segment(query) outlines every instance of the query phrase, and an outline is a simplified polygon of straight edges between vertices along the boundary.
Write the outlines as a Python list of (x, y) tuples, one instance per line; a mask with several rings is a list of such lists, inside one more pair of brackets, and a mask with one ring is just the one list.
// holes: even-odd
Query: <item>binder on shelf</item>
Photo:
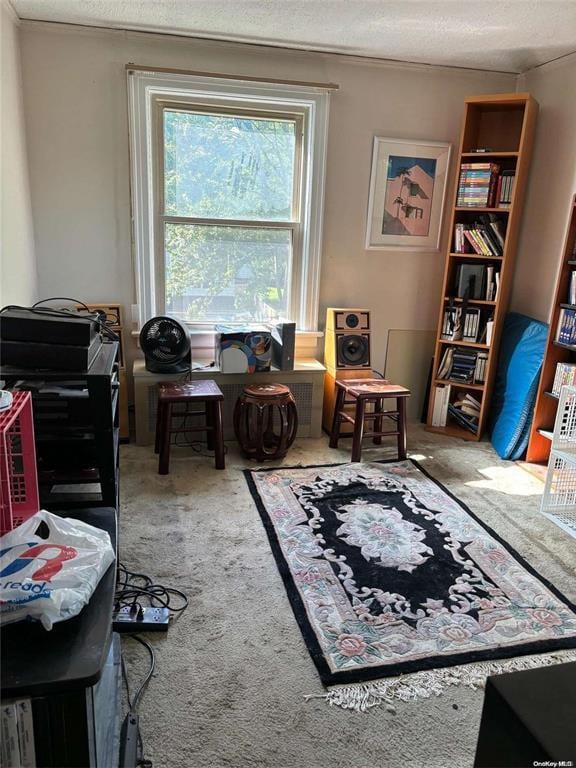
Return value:
[(448, 409), (450, 400), (451, 391), (451, 387), (448, 383), (447, 385), (437, 385), (435, 388), (435, 393), (432, 420), (432, 426), (441, 427), (446, 427)]
[(480, 309), (476, 308), (466, 308), (462, 338), (464, 341), (475, 342), (477, 341), (480, 325)]
[(453, 340), (455, 330), (459, 321), (460, 308), (449, 306), (444, 311), (444, 317), (441, 337), (442, 339)]
[(486, 370), (488, 358), (488, 353), (480, 351), (476, 355), (476, 363), (475, 367), (473, 380), (475, 384), (482, 384), (485, 382), (486, 374)]
[(486, 345), (489, 346), (491, 345), (493, 333), (494, 321), (491, 319), (486, 322)]

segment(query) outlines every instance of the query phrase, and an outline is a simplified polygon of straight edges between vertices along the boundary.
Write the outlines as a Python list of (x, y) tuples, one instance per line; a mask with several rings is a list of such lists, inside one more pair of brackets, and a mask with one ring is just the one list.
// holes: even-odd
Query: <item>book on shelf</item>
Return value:
[(489, 218), (488, 214), (479, 217), (478, 221), (470, 222), (457, 222), (454, 227), (454, 253), (472, 253), (483, 256), (502, 256), (503, 252), (505, 229), (500, 223)]
[(500, 274), (498, 270), (493, 266), (487, 264), (486, 271), (486, 294), (485, 299), (488, 301), (496, 301), (498, 293)]
[(486, 369), (488, 361), (488, 352), (478, 351), (476, 355), (476, 363), (474, 372), (473, 381), (476, 384), (484, 384), (486, 377)]
[(563, 344), (572, 345), (576, 345), (576, 310), (562, 307), (561, 309), (557, 327), (556, 341)]
[(515, 170), (503, 170), (501, 176), (501, 180), (500, 189), (495, 207), (509, 207), (511, 204), (515, 183)]
[(477, 352), (476, 350), (456, 346), (454, 347), (448, 347), (444, 352), (438, 367), (437, 378), (440, 379), (459, 381), (466, 383), (472, 383), (475, 376)]
[(476, 342), (479, 334), (480, 324), (480, 309), (471, 307), (473, 308), (467, 308), (464, 315), (462, 340), (470, 342)]
[(471, 163), (461, 163), (457, 197), (457, 207), (494, 207), (490, 204), (494, 201), (500, 169), (499, 164), (487, 162), (481, 163), (473, 162)]
[(571, 304), (576, 305), (576, 271), (572, 270), (570, 274), (569, 292), (568, 293), (567, 302)]
[(478, 343), (482, 344), (491, 345), (492, 338), (494, 325), (494, 321), (492, 317), (489, 317), (484, 324), (478, 340)]
[(481, 406), (479, 401), (471, 394), (467, 392), (457, 392), (453, 404), (454, 408), (458, 409), (471, 419), (479, 419)]
[(501, 170), (500, 164), (488, 162), (461, 163), (457, 194), (456, 207), (485, 207), (494, 208), (501, 207), (505, 208), (510, 206), (513, 195), (516, 171), (512, 169)]
[(478, 429), (479, 415), (479, 410), (477, 416), (470, 416), (461, 409), (450, 403), (448, 404), (448, 415), (458, 424), (476, 435)]
[(451, 371), (454, 348), (453, 347), (449, 347), (445, 349), (445, 350), (436, 374), (439, 379), (448, 379), (450, 371)]
[(448, 409), (451, 395), (451, 387), (448, 383), (447, 385), (438, 385), (435, 387), (435, 391), (432, 418), (432, 426), (438, 427), (442, 427), (446, 426)]
[(554, 395), (559, 397), (562, 386), (569, 385), (576, 385), (576, 364), (564, 363), (561, 362), (557, 364), (556, 369), (555, 376), (551, 392)]
[(444, 311), (444, 315), (441, 338), (445, 340), (458, 341), (462, 340), (470, 342), (474, 342), (477, 340), (480, 328), (481, 313), (478, 308), (448, 306)]

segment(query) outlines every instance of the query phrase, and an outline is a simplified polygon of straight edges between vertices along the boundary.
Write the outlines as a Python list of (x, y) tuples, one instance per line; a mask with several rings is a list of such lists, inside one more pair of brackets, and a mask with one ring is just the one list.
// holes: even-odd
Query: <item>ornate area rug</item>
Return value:
[[(428, 679), (428, 695), (443, 685), (461, 681), (473, 685), (479, 681), (478, 670), (488, 673), (501, 670), (499, 664), (484, 663), (576, 647), (576, 608), (549, 583), (540, 577), (512, 548), (412, 460), (405, 461), (246, 471), (246, 478), (264, 524), (300, 629), (324, 684), (347, 684), (431, 670), (443, 670)], [(344, 695), (341, 688), (331, 693), (330, 703), (363, 708), (395, 691), (383, 680), (380, 688), (368, 685)], [(395, 688), (399, 698), (412, 698), (411, 690), (426, 681), (421, 674), (411, 678), (415, 683)], [(550, 663), (546, 657), (531, 662), (515, 659), (510, 668)], [(484, 662), (468, 675), (458, 669), (444, 670), (473, 662)]]

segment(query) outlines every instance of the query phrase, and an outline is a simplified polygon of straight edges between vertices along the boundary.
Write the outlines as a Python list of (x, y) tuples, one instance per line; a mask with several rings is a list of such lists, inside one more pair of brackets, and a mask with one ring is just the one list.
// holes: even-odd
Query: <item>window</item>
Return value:
[(142, 322), (154, 314), (170, 313), (196, 326), (212, 326), (217, 322), (240, 323), (288, 318), (295, 320), (300, 330), (316, 330), (328, 93), (322, 88), (246, 82), (188, 75), (131, 71), (129, 78), (134, 236), (140, 318)]

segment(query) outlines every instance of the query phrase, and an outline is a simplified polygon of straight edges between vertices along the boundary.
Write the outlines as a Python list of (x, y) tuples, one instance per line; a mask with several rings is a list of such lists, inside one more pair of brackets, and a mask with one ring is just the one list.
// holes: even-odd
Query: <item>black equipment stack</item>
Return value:
[(7, 308), (0, 313), (0, 350), (3, 364), (29, 369), (39, 369), (70, 371), (88, 371), (101, 349), (102, 341), (99, 331), (99, 323), (97, 319), (83, 315), (56, 311), (41, 307), (31, 308)]

